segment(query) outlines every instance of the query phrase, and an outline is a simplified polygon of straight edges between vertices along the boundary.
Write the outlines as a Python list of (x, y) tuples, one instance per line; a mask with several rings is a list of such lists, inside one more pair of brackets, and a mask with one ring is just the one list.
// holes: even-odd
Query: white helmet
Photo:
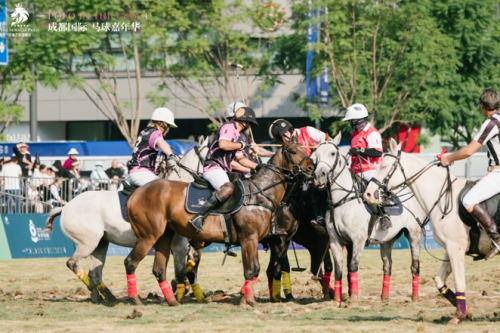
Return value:
[(174, 116), (172, 112), (167, 108), (158, 108), (156, 109), (155, 109), (152, 115), (151, 120), (164, 122), (168, 124), (173, 128), (177, 128), (177, 126), (174, 122)]
[(76, 155), (80, 153), (74, 148), (71, 148), (69, 152), (68, 151), (68, 155)]
[(225, 113), (226, 118), (230, 118), (234, 117), (236, 111), (241, 108), (244, 107), (246, 107), (246, 105), (240, 102), (233, 102), (227, 106)]
[(356, 119), (360, 119), (368, 117), (368, 112), (366, 108), (363, 104), (357, 103), (352, 105), (347, 108), (345, 116), (342, 120), (345, 121)]

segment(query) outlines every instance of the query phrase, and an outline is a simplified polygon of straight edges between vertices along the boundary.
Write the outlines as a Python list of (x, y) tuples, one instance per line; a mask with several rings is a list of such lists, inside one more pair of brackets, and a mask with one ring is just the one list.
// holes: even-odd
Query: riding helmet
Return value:
[(269, 129), (269, 135), (274, 143), (275, 142), (281, 141), (281, 137), (288, 131), (293, 132), (294, 130), (293, 125), (289, 122), (287, 120), (281, 119), (276, 119), (271, 125)]
[(233, 119), (239, 121), (244, 121), (249, 122), (253, 124), (258, 125), (257, 121), (256, 120), (256, 115), (254, 111), (254, 110), (249, 107), (242, 107), (236, 110), (236, 111)]

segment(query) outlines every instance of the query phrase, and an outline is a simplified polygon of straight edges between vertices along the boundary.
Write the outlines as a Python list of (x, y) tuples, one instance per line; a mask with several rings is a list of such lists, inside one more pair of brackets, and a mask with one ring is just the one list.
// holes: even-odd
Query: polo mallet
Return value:
[[(227, 64), (236, 69), (235, 70), (237, 80), (239, 87), (242, 100), (245, 105), (248, 105), (244, 96), (243, 93), (239, 76), (238, 71), (238, 69), (243, 69), (243, 65), (236, 63), (229, 63)], [(250, 126), (249, 130), (251, 138), (253, 143), (255, 143), (255, 142), (252, 129)], [(258, 155), (257, 151), (255, 151), (257, 159), (258, 159)]]
[(302, 268), (300, 267), (296, 253), (295, 246), (294, 247), (294, 243), (292, 240), (292, 246), (294, 253), (297, 265), (297, 267), (294, 267), (290, 270), (297, 272), (302, 272), (306, 270), (306, 268)]
[(321, 281), (321, 277), (320, 279), (319, 274), (321, 270), (321, 266), (323, 262), (327, 252), (330, 246), (329, 243), (326, 247), (321, 261), (317, 272), (316, 275), (315, 275), (311, 278), (316, 281)]

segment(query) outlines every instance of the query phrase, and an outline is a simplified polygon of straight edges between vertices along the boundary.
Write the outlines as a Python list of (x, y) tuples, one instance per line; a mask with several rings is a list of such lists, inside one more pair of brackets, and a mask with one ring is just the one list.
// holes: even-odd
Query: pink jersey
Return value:
[[(352, 133), (351, 148), (373, 148), (383, 153), (382, 142), (380, 134), (372, 125), (368, 123), (361, 131)], [(358, 173), (369, 171), (376, 170), (381, 163), (383, 157), (371, 157), (365, 156), (361, 153), (357, 156), (352, 156), (351, 165), (351, 172)]]
[(227, 172), (231, 172), (232, 170), (231, 163), (236, 155), (242, 155), (244, 152), (235, 150), (233, 151), (225, 151), (219, 147), (219, 141), (222, 139), (232, 142), (240, 142), (240, 132), (236, 128), (235, 123), (231, 121), (223, 124), (218, 131), (210, 148), (210, 150), (205, 161), (203, 171), (205, 172), (210, 171), (216, 169), (221, 169)]

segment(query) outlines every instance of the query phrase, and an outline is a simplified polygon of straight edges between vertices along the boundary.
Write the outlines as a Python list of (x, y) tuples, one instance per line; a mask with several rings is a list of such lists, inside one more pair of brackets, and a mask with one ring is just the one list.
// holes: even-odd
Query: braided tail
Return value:
[(48, 232), (52, 231), (52, 227), (53, 221), (57, 216), (61, 215), (63, 208), (64, 207), (56, 207), (58, 208), (54, 208), (49, 214), (49, 216), (46, 223), (46, 228), (45, 226), (44, 232)]

